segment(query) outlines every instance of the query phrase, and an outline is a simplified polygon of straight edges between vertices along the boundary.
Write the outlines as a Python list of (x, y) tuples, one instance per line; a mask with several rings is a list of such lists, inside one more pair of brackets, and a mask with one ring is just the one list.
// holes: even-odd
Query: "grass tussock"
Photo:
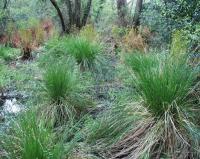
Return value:
[(88, 37), (87, 38), (84, 32), (82, 32), (80, 33), (84, 35), (78, 36), (71, 36), (59, 38), (55, 38), (49, 41), (46, 46), (46, 50), (48, 53), (42, 58), (41, 63), (49, 63), (49, 61), (53, 61), (55, 57), (56, 58), (63, 58), (68, 59), (66, 58), (73, 57), (76, 61), (79, 66), (80, 64), (80, 68), (82, 71), (86, 70), (90, 69), (89, 70), (93, 69), (102, 51), (102, 46), (101, 44), (97, 44), (97, 42), (93, 41)]
[(67, 52), (76, 59), (77, 62), (80, 66), (81, 70), (90, 69), (92, 69), (94, 66), (98, 56), (101, 52), (101, 46), (94, 42), (90, 42), (90, 41), (83, 37), (71, 37), (68, 43)]
[[(199, 146), (198, 127), (193, 123), (195, 123), (190, 116), (193, 112), (195, 114), (195, 109), (197, 109), (197, 105), (193, 105), (192, 100), (187, 98), (188, 95), (192, 87), (193, 82), (196, 77), (195, 71), (187, 65), (186, 61), (174, 60), (169, 57), (159, 57), (151, 54), (149, 55), (143, 55), (133, 55), (128, 59), (128, 63), (134, 72), (134, 75), (137, 87), (144, 102), (140, 105), (145, 108), (146, 108), (148, 113), (144, 115), (142, 120), (138, 122), (132, 132), (126, 134), (126, 136), (112, 146), (111, 150), (108, 153), (111, 158), (136, 158), (134, 159), (143, 158), (160, 158), (164, 157), (171, 158), (199, 158)], [(192, 108), (194, 112), (188, 110)]]
[(67, 63), (70, 61), (66, 61), (66, 63), (58, 63), (54, 64), (47, 69), (44, 75), (44, 78), (45, 90), (47, 94), (52, 101), (52, 102), (57, 103), (59, 104), (63, 99), (71, 94), (73, 94), (78, 88), (78, 78), (76, 70), (73, 70), (72, 66), (71, 66)]
[[(86, 129), (87, 135), (87, 142), (93, 145), (97, 145), (97, 149), (108, 147), (113, 144), (120, 140), (120, 139), (124, 137), (124, 135), (134, 128), (135, 125), (132, 123), (134, 123), (140, 119), (141, 119), (141, 114), (139, 113), (145, 113), (145, 111), (142, 112), (142, 107), (138, 107), (138, 103), (136, 101), (135, 103), (131, 102), (128, 105), (121, 102), (118, 102), (114, 107), (106, 112), (96, 120), (88, 122), (86, 126), (87, 130)], [(135, 110), (135, 111), (132, 110), (136, 109)]]
[(179, 113), (180, 117), (184, 120), (182, 123), (176, 119), (167, 111), (164, 116), (157, 121), (153, 116), (148, 118), (144, 116), (143, 120), (141, 120), (133, 130), (132, 132), (128, 133), (125, 137), (115, 144), (111, 146), (113, 147), (107, 153), (110, 158), (132, 158), (136, 159), (143, 158), (184, 158), (182, 159), (191, 158), (199, 158), (199, 134), (198, 136), (199, 130), (194, 127), (188, 127), (190, 122), (185, 117), (183, 113)]
[(93, 103), (90, 101), (88, 96), (82, 94), (81, 92), (83, 87), (80, 84), (80, 82), (78, 72), (76, 68), (69, 63), (73, 62), (69, 60), (64, 62), (54, 64), (47, 69), (44, 75), (44, 86), (46, 94), (49, 97), (46, 99), (51, 101), (46, 103), (45, 103), (42, 111), (42, 116), (48, 121), (50, 121), (57, 126), (65, 123), (69, 120), (73, 118), (78, 118), (83, 114), (86, 112), (89, 107), (93, 106)]
[(184, 107), (186, 102), (185, 99), (187, 96), (197, 75), (195, 71), (191, 67), (187, 65), (184, 59), (174, 62), (172, 58), (166, 57), (160, 57), (156, 55), (144, 55), (139, 54), (132, 56), (128, 59), (128, 63), (134, 72), (137, 87), (146, 103), (146, 105), (151, 112), (156, 115), (162, 116), (165, 112), (169, 110), (171, 106), (170, 105), (174, 102), (181, 107)]
[(58, 139), (56, 142), (55, 138), (56, 139), (54, 134), (51, 129), (49, 129), (45, 127), (43, 122), (38, 120), (38, 119), (35, 113), (29, 111), (22, 115), (16, 120), (18, 121), (14, 121), (11, 128), (7, 134), (3, 134), (0, 136), (1, 138), (0, 142), (2, 147), (5, 152), (5, 156), (6, 158), (10, 158), (33, 159), (58, 159), (62, 158), (63, 152), (63, 147), (62, 143)]

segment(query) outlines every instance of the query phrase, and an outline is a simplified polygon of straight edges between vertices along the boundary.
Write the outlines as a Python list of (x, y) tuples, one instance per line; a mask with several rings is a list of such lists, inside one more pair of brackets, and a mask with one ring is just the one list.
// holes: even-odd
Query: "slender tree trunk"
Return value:
[(4, 0), (4, 4), (3, 8), (4, 10), (7, 9), (8, 4), (8, 0)]
[(75, 0), (75, 20), (76, 26), (77, 28), (81, 28), (81, 0)]
[(56, 1), (57, 0), (50, 0), (52, 4), (56, 10), (58, 15), (60, 19), (61, 24), (63, 33), (69, 33), (69, 31), (70, 30), (66, 29), (64, 20), (63, 15)]
[(121, 26), (125, 26), (123, 27), (127, 26), (127, 22), (126, 18), (127, 14), (127, 0), (117, 0), (117, 7), (118, 13), (119, 25)]
[(8, 6), (9, 0), (4, 0), (3, 2), (3, 6), (0, 7), (0, 11), (1, 9), (3, 14), (4, 12), (3, 18), (2, 16), (1, 22), (2, 24), (0, 26), (0, 41), (6, 45), (8, 44), (8, 38), (7, 40), (6, 30), (9, 18), (9, 13), (7, 9), (8, 9)]
[(85, 26), (87, 22), (87, 21), (90, 11), (92, 3), (92, 0), (88, 0), (88, 2), (86, 8), (85, 8), (83, 17), (82, 22), (82, 26)]
[(142, 11), (143, 1), (144, 0), (137, 0), (136, 5), (135, 12), (133, 20), (133, 23), (134, 27), (138, 27), (140, 24), (140, 16)]
[(73, 18), (74, 18), (72, 10), (72, 5), (71, 0), (66, 0), (65, 2), (68, 10), (69, 24), (68, 23), (69, 27), (68, 25), (69, 31), (71, 28), (72, 23), (73, 25)]

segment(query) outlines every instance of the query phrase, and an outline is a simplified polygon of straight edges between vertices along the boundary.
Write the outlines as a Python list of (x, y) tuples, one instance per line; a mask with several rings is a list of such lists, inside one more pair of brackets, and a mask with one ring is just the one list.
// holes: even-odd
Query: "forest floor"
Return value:
[[(41, 95), (43, 84), (43, 79), (44, 69), (40, 65), (43, 59), (43, 55), (45, 52), (43, 46), (32, 53), (33, 57), (31, 60), (24, 61), (19, 58), (8, 62), (3, 62), (3, 66), (5, 67), (4, 75), (6, 82), (6, 88), (2, 90), (0, 97), (1, 101), (0, 110), (0, 133), (4, 133), (9, 130), (10, 124), (20, 113), (29, 109), (42, 103), (43, 99)], [(89, 114), (95, 119), (98, 116), (111, 107), (116, 99), (116, 95), (123, 91), (123, 90), (127, 91), (133, 90), (127, 86), (125, 86), (120, 78), (118, 78), (119, 70), (118, 66), (120, 62), (118, 56), (113, 49), (112, 44), (107, 44), (110, 45), (104, 54), (106, 62), (104, 61), (101, 67), (103, 71), (99, 74), (95, 74), (93, 78), (95, 79), (92, 84), (90, 83), (86, 86), (87, 88), (85, 94), (89, 95), (95, 104), (95, 108), (90, 110)], [(90, 74), (89, 77), (85, 72), (84, 78), (82, 82), (83, 86), (87, 82), (88, 76), (91, 80)], [(0, 151), (0, 156), (5, 154)]]

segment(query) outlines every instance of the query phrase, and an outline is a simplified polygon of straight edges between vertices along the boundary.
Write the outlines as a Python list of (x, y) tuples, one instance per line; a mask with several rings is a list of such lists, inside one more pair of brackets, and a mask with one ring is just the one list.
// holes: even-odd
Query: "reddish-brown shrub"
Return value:
[(36, 25), (27, 29), (19, 29), (18, 31), (14, 25), (12, 25), (12, 29), (7, 33), (0, 35), (0, 44), (4, 44), (8, 43), (13, 47), (17, 48), (21, 48), (22, 52), (22, 59), (29, 59), (32, 57), (31, 52), (42, 44), (45, 40), (50, 38), (53, 34), (53, 27), (54, 29), (53, 22), (49, 19), (44, 19), (46, 20), (42, 20)]
[(46, 19), (42, 21), (41, 22), (41, 27), (44, 31), (45, 34), (45, 38), (48, 39), (53, 35), (53, 31), (54, 27), (53, 23), (50, 19)]
[(8, 40), (8, 36), (4, 34), (1, 34), (0, 37), (0, 44), (6, 44)]
[(21, 44), (21, 38), (18, 32), (19, 31), (16, 31), (11, 35), (10, 40), (10, 44), (13, 46), (11, 47), (19, 48)]
[(32, 29), (24, 29), (26, 30), (21, 30), (19, 31), (20, 39), (21, 40), (20, 43), (20, 47), (22, 51), (22, 59), (25, 60), (32, 58), (32, 54), (31, 53), (34, 48), (34, 38), (33, 34)]
[(145, 39), (142, 35), (142, 33), (140, 33), (136, 30), (135, 29), (131, 29), (123, 38), (122, 40), (122, 44), (125, 50), (129, 52), (129, 51), (136, 50), (143, 52), (146, 52), (148, 48), (148, 44), (147, 44)]

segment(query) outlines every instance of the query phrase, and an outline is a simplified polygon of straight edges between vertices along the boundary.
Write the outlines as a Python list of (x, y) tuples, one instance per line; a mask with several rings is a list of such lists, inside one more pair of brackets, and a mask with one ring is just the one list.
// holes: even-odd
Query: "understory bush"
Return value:
[(133, 50), (135, 50), (143, 52), (147, 52), (148, 48), (149, 48), (148, 43), (147, 44), (149, 37), (150, 39), (151, 34), (150, 30), (147, 28), (142, 28), (138, 31), (134, 29), (131, 29), (124, 35), (122, 40), (122, 44), (125, 50), (129, 52)]
[(60, 57), (67, 54), (67, 49), (69, 38), (70, 37), (55, 37), (51, 39), (50, 39), (46, 45), (45, 46), (46, 49), (47, 51), (49, 57), (49, 54), (54, 57)]
[(93, 26), (90, 24), (85, 26), (80, 30), (80, 37), (84, 38), (91, 42), (98, 41), (99, 39), (99, 35), (95, 29), (94, 26)]
[(146, 26), (150, 29), (154, 36), (150, 40), (150, 44), (152, 47), (156, 47), (161, 48), (166, 46), (166, 44), (168, 44), (170, 40), (172, 30), (174, 29), (174, 24), (172, 20), (162, 15), (164, 3), (160, 3), (155, 0), (150, 1), (152, 2), (147, 2), (143, 7), (143, 11), (141, 15), (141, 24), (142, 26)]
[(0, 46), (0, 58), (4, 60), (5, 61), (7, 61), (17, 58), (18, 55), (19, 57), (20, 51), (17, 49), (12, 49), (14, 48)]
[(54, 36), (56, 37), (52, 38), (45, 44), (43, 52), (44, 52), (38, 60), (39, 60), (39, 66), (42, 67), (47, 67), (53, 63), (55, 63), (55, 58), (56, 60), (56, 61), (63, 60), (67, 60), (69, 57), (68, 53), (67, 55), (67, 50), (69, 38), (67, 37), (62, 37)]
[(187, 38), (183, 30), (177, 30), (173, 32), (172, 37), (171, 51), (170, 51), (173, 56), (180, 56), (178, 55), (183, 54), (187, 53), (189, 44), (188, 36)]

